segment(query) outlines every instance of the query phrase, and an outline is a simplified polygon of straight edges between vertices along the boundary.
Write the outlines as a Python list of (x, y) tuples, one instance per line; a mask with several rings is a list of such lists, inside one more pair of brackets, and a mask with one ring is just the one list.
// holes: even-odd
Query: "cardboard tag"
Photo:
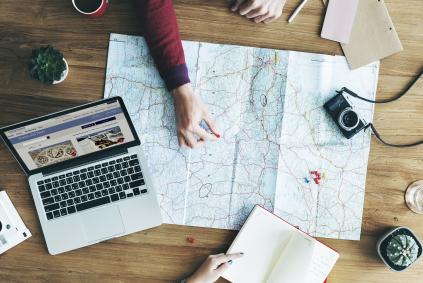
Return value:
[(403, 50), (402, 46), (385, 4), (383, 0), (360, 0), (357, 11), (349, 43), (347, 44), (341, 44), (343, 50), (351, 69), (355, 69), (394, 54)]

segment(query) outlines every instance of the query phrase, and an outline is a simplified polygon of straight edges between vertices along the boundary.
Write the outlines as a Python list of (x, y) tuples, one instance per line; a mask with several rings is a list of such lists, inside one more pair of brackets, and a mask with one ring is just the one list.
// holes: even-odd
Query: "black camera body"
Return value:
[(343, 95), (343, 90), (337, 91), (337, 95), (332, 98), (324, 104), (324, 108), (330, 115), (335, 122), (342, 133), (347, 139), (351, 138), (356, 134), (365, 128), (366, 124), (364, 120), (362, 120), (358, 114), (354, 109), (347, 97)]

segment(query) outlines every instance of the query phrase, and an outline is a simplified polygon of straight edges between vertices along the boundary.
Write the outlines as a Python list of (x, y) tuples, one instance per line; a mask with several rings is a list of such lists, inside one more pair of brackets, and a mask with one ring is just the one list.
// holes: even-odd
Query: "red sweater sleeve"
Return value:
[(185, 63), (184, 53), (175, 16), (172, 0), (136, 0), (139, 14), (145, 37), (151, 53), (159, 72), (169, 90), (171, 90), (179, 86), (190, 82), (187, 67)]

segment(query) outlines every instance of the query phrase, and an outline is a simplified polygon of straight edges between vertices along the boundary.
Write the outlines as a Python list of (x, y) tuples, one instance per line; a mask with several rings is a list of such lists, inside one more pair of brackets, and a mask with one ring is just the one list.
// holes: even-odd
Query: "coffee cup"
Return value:
[(72, 0), (73, 5), (78, 12), (90, 18), (96, 18), (100, 17), (104, 14), (107, 9), (109, 5), (109, 0)]

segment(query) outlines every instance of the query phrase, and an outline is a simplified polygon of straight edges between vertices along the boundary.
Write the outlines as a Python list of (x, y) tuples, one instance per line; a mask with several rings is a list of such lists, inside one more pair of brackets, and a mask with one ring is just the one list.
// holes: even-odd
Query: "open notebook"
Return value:
[(235, 283), (239, 282), (264, 283), (323, 283), (339, 256), (337, 252), (296, 228), (260, 206), (256, 205), (232, 244), (227, 253), (244, 252), (244, 256), (236, 260), (224, 275), (224, 278)]

